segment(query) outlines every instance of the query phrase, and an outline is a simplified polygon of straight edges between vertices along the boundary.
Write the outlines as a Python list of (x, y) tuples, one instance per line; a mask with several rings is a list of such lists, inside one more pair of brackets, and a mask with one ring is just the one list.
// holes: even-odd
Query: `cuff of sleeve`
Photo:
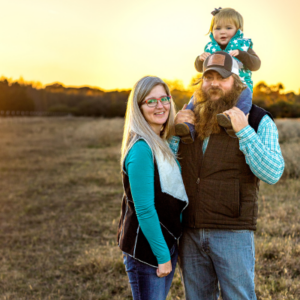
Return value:
[(171, 143), (176, 144), (180, 142), (180, 137), (178, 136), (172, 136), (170, 140)]
[(243, 60), (247, 54), (246, 53), (245, 51), (239, 50), (239, 55), (236, 56), (236, 58), (240, 59), (238, 60)]
[(200, 59), (200, 55), (198, 56), (197, 57), (194, 64), (195, 65), (195, 69), (199, 72), (202, 73), (203, 71), (203, 63)]
[(158, 264), (163, 264), (171, 260), (170, 254), (169, 250), (167, 254), (166, 252), (166, 255), (165, 255), (159, 259), (158, 260)]
[(177, 154), (179, 146), (180, 138), (179, 136), (172, 136), (169, 141), (169, 145), (174, 154)]
[(248, 142), (253, 139), (256, 135), (256, 133), (254, 129), (249, 125), (247, 125), (247, 126), (238, 132), (237, 131), (236, 135), (240, 141), (240, 144), (243, 144)]

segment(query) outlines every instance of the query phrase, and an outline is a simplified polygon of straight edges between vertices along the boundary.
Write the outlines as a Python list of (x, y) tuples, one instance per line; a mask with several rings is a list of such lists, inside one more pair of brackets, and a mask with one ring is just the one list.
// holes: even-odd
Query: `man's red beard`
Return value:
[[(205, 138), (212, 134), (216, 134), (220, 132), (221, 128), (217, 122), (217, 114), (221, 113), (233, 107), (237, 102), (237, 100), (242, 90), (233, 86), (231, 90), (225, 93), (223, 90), (217, 87), (210, 87), (207, 91), (203, 91), (201, 83), (199, 89), (195, 93), (196, 103), (194, 109), (195, 114), (196, 118), (195, 128), (199, 138), (203, 140)], [(216, 96), (221, 97), (217, 100), (210, 100)]]

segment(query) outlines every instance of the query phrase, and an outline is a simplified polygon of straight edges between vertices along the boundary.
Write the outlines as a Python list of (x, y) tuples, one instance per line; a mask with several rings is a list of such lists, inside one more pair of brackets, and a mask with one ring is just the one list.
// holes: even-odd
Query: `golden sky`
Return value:
[(0, 59), (0, 75), (17, 80), (21, 76), (27, 81), (39, 81), (45, 84), (60, 82), (68, 86), (96, 86), (106, 90), (131, 88), (137, 80), (146, 75), (155, 75), (169, 80), (180, 79), (185, 85), (189, 84), (192, 77), (197, 74), (194, 68), (194, 61), (197, 55), (202, 53), (205, 45), (209, 40), (207, 34), (212, 16), (210, 12), (216, 7), (233, 7), (244, 16), (244, 34), (253, 40), (253, 48), (261, 59), (262, 63), (261, 70), (252, 73), (254, 84), (262, 80), (270, 84), (283, 83), (287, 91), (293, 90), (298, 93), (300, 86), (300, 63), (299, 46), (300, 21), (299, 12), (300, 4), (299, 0), (247, 0), (216, 1), (184, 0), (34, 0), (1, 0), (0, 22), (1, 30)]

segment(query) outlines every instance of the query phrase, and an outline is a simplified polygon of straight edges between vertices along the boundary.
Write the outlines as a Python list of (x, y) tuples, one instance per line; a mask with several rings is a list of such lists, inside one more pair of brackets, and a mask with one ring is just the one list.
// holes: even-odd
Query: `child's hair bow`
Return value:
[(216, 8), (210, 13), (214, 16), (219, 13), (222, 8), (220, 7), (218, 9)]

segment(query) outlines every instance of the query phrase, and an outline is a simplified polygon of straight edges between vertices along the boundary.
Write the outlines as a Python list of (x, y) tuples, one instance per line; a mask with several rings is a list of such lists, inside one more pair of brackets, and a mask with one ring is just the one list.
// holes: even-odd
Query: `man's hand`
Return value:
[(181, 123), (187, 122), (191, 124), (195, 124), (195, 116), (194, 112), (190, 110), (186, 110), (185, 107), (186, 109), (187, 104), (184, 104), (183, 109), (179, 111), (175, 117), (175, 125)]
[(244, 128), (248, 125), (249, 125), (248, 121), (249, 113), (246, 117), (243, 111), (236, 107), (232, 107), (234, 108), (222, 112), (230, 117), (233, 129), (236, 132), (238, 132)]
[(171, 260), (163, 264), (158, 264), (158, 267), (156, 272), (158, 277), (163, 277), (167, 276), (171, 273), (172, 269), (172, 267)]
[(200, 60), (203, 61), (212, 54), (209, 54), (211, 53), (205, 52), (200, 55)]
[(239, 54), (239, 50), (233, 50), (229, 52), (230, 55), (234, 57), (238, 56)]

